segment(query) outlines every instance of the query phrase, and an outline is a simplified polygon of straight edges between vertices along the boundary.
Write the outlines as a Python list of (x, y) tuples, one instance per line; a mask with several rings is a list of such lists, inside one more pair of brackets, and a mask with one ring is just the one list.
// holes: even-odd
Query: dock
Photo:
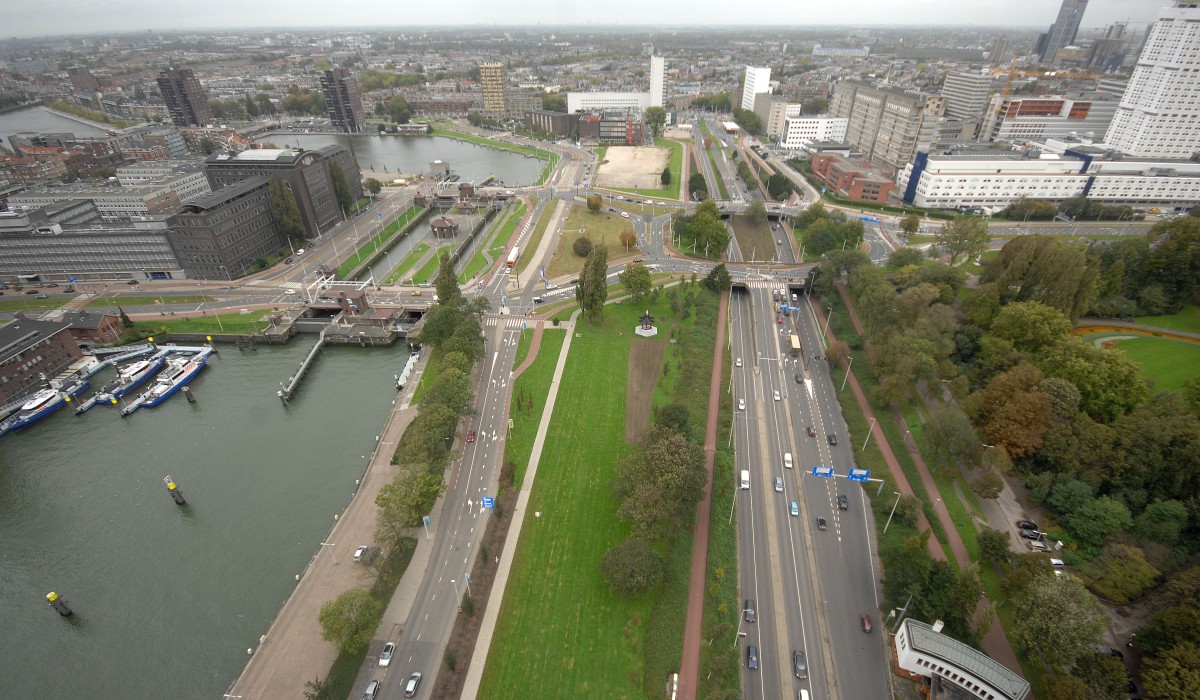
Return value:
[(310, 350), (305, 357), (296, 373), (285, 383), (281, 381), (281, 388), (277, 393), (281, 400), (286, 406), (300, 382), (311, 366), (313, 362), (323, 349), (326, 342), (326, 329), (320, 332), (317, 342)]

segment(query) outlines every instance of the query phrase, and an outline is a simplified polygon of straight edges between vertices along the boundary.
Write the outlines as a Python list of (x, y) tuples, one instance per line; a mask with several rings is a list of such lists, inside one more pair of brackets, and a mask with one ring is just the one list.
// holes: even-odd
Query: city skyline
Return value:
[[(380, 17), (379, 5), (361, 0), (348, 0), (335, 7), (316, 0), (296, 0), (287, 3), (271, 0), (250, 5), (229, 0), (212, 0), (199, 6), (166, 5), (148, 0), (46, 0), (35, 14), (8, 13), (5, 36), (26, 38), (79, 34), (156, 31), (207, 30), (369, 29), (375, 31), (401, 31), (437, 27), (471, 27), (482, 26), (600, 28), (609, 26), (657, 28), (759, 26), (770, 24), (786, 30), (811, 26), (982, 26), (1043, 28), (1053, 23), (1061, 0), (981, 0), (968, 6), (949, 0), (916, 0), (900, 5), (882, 0), (869, 0), (851, 5), (822, 7), (818, 13), (811, 7), (789, 2), (764, 2), (760, 12), (737, 15), (715, 0), (697, 0), (682, 14), (668, 6), (647, 8), (644, 3), (614, 0), (597, 19), (594, 6), (579, 2), (559, 3), (548, 0), (525, 0), (516, 14), (509, 5), (469, 0), (456, 6), (463, 10), (450, 15), (437, 6), (406, 8), (404, 18)], [(1170, 0), (1091, 0), (1082, 29), (1097, 28), (1115, 22), (1150, 23)], [(51, 25), (44, 20), (49, 15), (57, 18)], [(1013, 18), (1021, 18), (1021, 24), (1013, 24)]]

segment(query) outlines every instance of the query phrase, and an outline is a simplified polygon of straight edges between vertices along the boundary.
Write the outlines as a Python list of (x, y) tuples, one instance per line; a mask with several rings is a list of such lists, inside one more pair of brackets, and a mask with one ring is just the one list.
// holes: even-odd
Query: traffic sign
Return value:
[(430, 517), (428, 516), (423, 516), (423, 522), (424, 526), (428, 527), (431, 523)]
[(847, 477), (849, 481), (863, 482), (867, 482), (870, 474), (870, 470), (858, 469), (851, 469)]
[(834, 469), (831, 467), (814, 466), (812, 470), (812, 475), (825, 478), (832, 478), (834, 475)]
[(77, 279), (77, 278), (73, 276), (69, 278), (70, 283), (72, 283), (72, 284), (76, 283)]
[(494, 508), (494, 498), (492, 497), (485, 496), (481, 498), (481, 506), (484, 508)]

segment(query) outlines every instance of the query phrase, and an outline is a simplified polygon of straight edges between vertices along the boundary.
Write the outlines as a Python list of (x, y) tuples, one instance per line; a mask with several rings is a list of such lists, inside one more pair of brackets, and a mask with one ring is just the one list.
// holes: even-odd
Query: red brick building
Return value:
[(46, 322), (22, 318), (18, 319), (0, 328), (0, 404), (5, 404), (28, 395), (47, 385), (47, 381), (55, 377), (77, 360), (83, 358), (83, 353), (65, 324)]
[(849, 200), (879, 203), (884, 203), (895, 185), (894, 181), (868, 161), (849, 158), (830, 153), (816, 154), (812, 159), (812, 173), (838, 196)]
[(118, 343), (123, 331), (119, 317), (113, 314), (83, 311), (68, 311), (61, 316), (60, 322), (68, 326), (70, 333), (79, 345), (83, 346), (112, 345)]

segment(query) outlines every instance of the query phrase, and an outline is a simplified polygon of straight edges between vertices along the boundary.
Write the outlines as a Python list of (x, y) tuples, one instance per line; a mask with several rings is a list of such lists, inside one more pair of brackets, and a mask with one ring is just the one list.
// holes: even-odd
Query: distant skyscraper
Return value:
[(500, 63), (485, 63), (479, 65), (484, 110), (492, 115), (502, 117), (507, 113), (506, 88), (504, 65)]
[(942, 92), (944, 99), (944, 111), (947, 116), (963, 119), (971, 119), (980, 117), (988, 103), (992, 82), (991, 76), (978, 73), (952, 71), (947, 73)]
[(1174, 6), (1162, 9), (1147, 38), (1105, 139), (1109, 145), (1135, 157), (1188, 158), (1200, 151), (1200, 4), (1195, 0), (1176, 0)]
[(1074, 43), (1088, 0), (1063, 0), (1056, 20), (1045, 34), (1039, 37), (1038, 48), (1039, 59), (1043, 63), (1048, 63), (1053, 61), (1059, 49)]
[(324, 71), (321, 80), (321, 85), (324, 93), (327, 115), (334, 126), (347, 131), (356, 133), (361, 131), (365, 123), (360, 92), (356, 78), (347, 69), (338, 68)]
[(743, 93), (740, 105), (741, 109), (750, 110), (754, 109), (755, 98), (756, 94), (769, 92), (771, 71), (769, 67), (762, 68), (746, 66)]
[(665, 105), (665, 60), (662, 56), (652, 55), (651, 59), (650, 82), (650, 92), (649, 105), (661, 107)]
[(177, 126), (200, 126), (210, 123), (213, 119), (205, 92), (191, 69), (168, 69), (160, 72), (157, 83), (173, 123)]
[(1006, 36), (1002, 35), (996, 38), (993, 43), (989, 55), (989, 63), (994, 66), (1003, 65), (1007, 65), (1012, 57), (1012, 53)]

